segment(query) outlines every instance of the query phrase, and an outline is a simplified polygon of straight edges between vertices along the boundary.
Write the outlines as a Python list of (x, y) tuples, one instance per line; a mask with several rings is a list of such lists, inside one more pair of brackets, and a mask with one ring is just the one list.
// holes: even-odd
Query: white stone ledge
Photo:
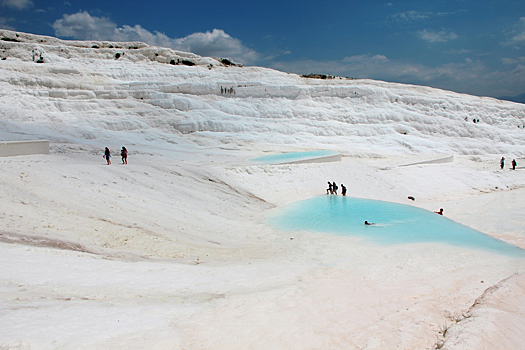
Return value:
[(32, 140), (28, 141), (0, 141), (0, 157), (18, 156), (25, 155), (45, 154), (49, 154), (49, 140)]

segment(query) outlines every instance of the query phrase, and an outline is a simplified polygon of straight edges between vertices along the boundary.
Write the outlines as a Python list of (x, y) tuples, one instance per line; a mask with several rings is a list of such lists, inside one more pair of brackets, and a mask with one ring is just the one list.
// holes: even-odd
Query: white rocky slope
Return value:
[[(329, 79), (309, 79), (268, 69), (253, 67), (224, 66), (216, 60), (138, 43), (74, 42), (1, 30), (2, 75), (0, 79), (3, 116), (3, 139), (16, 139), (9, 133), (22, 123), (46, 126), (39, 131), (41, 137), (48, 137), (54, 142), (80, 138), (89, 143), (95, 133), (97, 139), (112, 138), (116, 132), (138, 134), (144, 130), (157, 132), (157, 142), (180, 139), (181, 133), (202, 132), (210, 139), (219, 139), (223, 142), (264, 142), (278, 144), (320, 144), (344, 152), (351, 143), (358, 154), (390, 152), (441, 152), (461, 154), (504, 154), (522, 157), (525, 153), (525, 105), (460, 94), (430, 88), (365, 80)], [(196, 66), (172, 65), (166, 62), (181, 62), (185, 58)], [(6, 37), (20, 42), (6, 41)]]
[[(52, 155), (0, 158), (0, 324), (0, 349), (122, 348), (131, 349), (419, 349), (432, 347), (442, 326), (466, 312), (486, 288), (512, 275), (517, 282), (501, 282), (516, 295), (523, 295), (522, 260), (491, 253), (437, 244), (417, 244), (382, 247), (363, 240), (306, 232), (278, 232), (263, 222), (268, 209), (324, 193), (326, 180), (346, 183), (351, 196), (407, 203), (407, 194), (418, 198), (410, 204), (433, 210), (444, 206), (446, 215), (489, 234), (525, 248), (522, 193), (525, 180), (522, 171), (498, 171), (498, 158), (519, 159), (525, 156), (525, 105), (428, 88), (366, 80), (309, 79), (264, 68), (234, 66), (228, 60), (208, 58), (138, 43), (78, 42), (0, 30), (0, 140), (50, 139)], [(484, 349), (472, 340), (491, 323), (491, 337), (505, 336), (506, 344), (522, 344), (524, 332), (508, 334), (508, 324), (523, 322), (522, 301), (506, 305), (493, 292), (490, 310), (499, 308), (507, 313), (506, 321), (478, 307), (469, 321), (449, 328), (455, 339), (442, 343), (449, 348)], [(270, 152), (334, 149), (345, 156), (340, 164), (252, 165), (247, 159)], [(453, 154), (454, 163), (396, 167)], [(118, 149), (125, 145), (130, 152), (129, 166), (119, 165)], [(101, 154), (106, 145), (114, 151), (113, 164), (106, 166)]]

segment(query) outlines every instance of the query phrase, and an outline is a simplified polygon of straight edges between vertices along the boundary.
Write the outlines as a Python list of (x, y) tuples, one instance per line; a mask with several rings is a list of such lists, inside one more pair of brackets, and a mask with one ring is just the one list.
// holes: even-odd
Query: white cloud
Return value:
[(69, 37), (81, 40), (117, 40), (118, 31), (115, 23), (104, 17), (93, 17), (87, 12), (79, 12), (71, 15), (63, 15), (63, 18), (55, 21), (53, 27), (57, 36), (64, 37)]
[(9, 22), (13, 22), (14, 20), (9, 21), (8, 19), (1, 17), (0, 18), (0, 29), (15, 30), (16, 30), (15, 27), (12, 26), (7, 23)]
[(372, 56), (368, 55), (356, 55), (354, 56), (346, 57), (341, 61), (347, 64), (362, 64), (366, 62), (370, 62), (377, 63), (389, 61), (387, 57), (383, 55), (376, 55)]
[(143, 28), (139, 25), (132, 26), (126, 25), (119, 27), (108, 18), (91, 16), (88, 12), (80, 12), (70, 15), (64, 15), (62, 19), (57, 20), (53, 25), (56, 35), (60, 37), (68, 37), (81, 40), (137, 41), (145, 42), (149, 45), (167, 47), (178, 50), (192, 52), (202, 56), (221, 57), (225, 57), (245, 63), (251, 63), (256, 61), (259, 57), (258, 53), (243, 45), (240, 40), (232, 37), (220, 29), (215, 29), (210, 32), (200, 33), (194, 33), (182, 38), (170, 38), (163, 33), (155, 32), (153, 33)]
[(503, 58), (501, 59), (503, 64), (508, 65), (516, 65), (521, 63), (525, 63), (525, 57), (517, 57), (515, 58)]
[(525, 44), (525, 17), (521, 17), (514, 31), (513, 30), (511, 35), (512, 35), (511, 39), (507, 41), (502, 43), (502, 45), (509, 45), (513, 46), (520, 47)]
[(428, 68), (422, 66), (389, 59), (383, 55), (357, 55), (348, 57), (338, 61), (320, 61), (308, 60), (279, 62), (272, 64), (273, 68), (293, 73), (304, 74), (312, 73), (327, 74), (357, 78), (364, 78), (379, 79), (395, 81), (400, 81), (402, 77), (409, 79), (427, 80), (428, 74)]
[(364, 78), (428, 86), (449, 90), (485, 96), (492, 96), (496, 97), (505, 95), (512, 91), (518, 91), (523, 90), (523, 81), (525, 81), (525, 65), (518, 65), (515, 69), (497, 71), (491, 69), (479, 61), (466, 58), (464, 62), (444, 64), (434, 67), (409, 62), (402, 60), (394, 60), (381, 55), (356, 55), (336, 61), (318, 61), (308, 60), (277, 62), (273, 63), (270, 67), (287, 72), (301, 74), (307, 74), (312, 73), (333, 75), (354, 78)]
[(20, 10), (23, 9), (33, 6), (33, 1), (31, 0), (1, 0), (1, 5), (4, 6), (9, 7)]
[(471, 50), (463, 49), (451, 49), (446, 51), (447, 53), (455, 55), (462, 55), (466, 54), (471, 53)]
[(458, 35), (453, 32), (448, 32), (444, 30), (440, 31), (436, 31), (428, 30), (424, 29), (426, 30), (421, 30), (417, 32), (418, 36), (422, 39), (429, 42), (433, 43), (434, 42), (446, 42), (450, 40), (458, 39)]
[(172, 40), (174, 43), (172, 47), (180, 50), (193, 52), (204, 56), (235, 57), (240, 58), (244, 61), (253, 62), (258, 59), (258, 54), (254, 51), (242, 45), (241, 41), (228, 35), (223, 30), (215, 29), (211, 32), (201, 33), (194, 33), (184, 38)]
[(503, 64), (506, 65), (514, 65), (519, 63), (519, 60), (512, 58), (503, 58), (501, 59)]
[(394, 20), (401, 22), (409, 22), (423, 20), (428, 19), (431, 14), (432, 13), (426, 13), (418, 12), (413, 10), (411, 11), (404, 12), (400, 13), (397, 13), (391, 16)]

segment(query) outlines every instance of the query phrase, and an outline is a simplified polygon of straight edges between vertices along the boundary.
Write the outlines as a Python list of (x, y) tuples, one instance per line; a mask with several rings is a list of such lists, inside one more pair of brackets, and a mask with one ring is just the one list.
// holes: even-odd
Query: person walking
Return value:
[(107, 162), (107, 165), (110, 165), (111, 163), (111, 153), (108, 147), (105, 147), (104, 159), (105, 158)]
[(333, 188), (331, 182), (327, 182), (328, 184), (327, 194), (333, 194)]
[(338, 187), (334, 181), (332, 185), (333, 193), (333, 194), (337, 195), (337, 193)]
[(127, 147), (122, 147), (121, 154), (122, 160), (122, 164), (126, 164), (127, 166), (127, 160), (128, 152), (126, 148)]
[(342, 196), (346, 196), (347, 189), (346, 188), (343, 183), (342, 185), (341, 183), (342, 195)]

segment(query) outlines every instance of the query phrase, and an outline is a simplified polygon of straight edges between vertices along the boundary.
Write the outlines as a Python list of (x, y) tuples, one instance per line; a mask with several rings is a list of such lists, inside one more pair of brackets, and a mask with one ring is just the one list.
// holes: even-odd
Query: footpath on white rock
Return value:
[[(258, 67), (244, 67), (224, 57), (208, 58), (144, 44), (95, 41), (69, 41), (0, 29), (0, 141), (50, 140), (50, 154), (0, 158), (0, 349), (362, 349), (519, 349), (525, 340), (525, 259), (436, 243), (378, 245), (365, 239), (310, 232), (281, 232), (266, 224), (267, 215), (289, 204), (326, 193), (326, 180), (346, 184), (348, 196), (397, 202), (435, 211), (442, 207), (446, 217), (525, 249), (525, 105), (418, 86), (346, 78), (314, 79)], [(250, 159), (271, 154), (319, 150), (335, 151), (342, 155), (342, 162), (274, 165), (255, 165)], [(118, 151), (124, 146), (129, 151), (128, 164), (122, 164)], [(112, 150), (111, 166), (103, 158), (105, 146)], [(451, 162), (435, 164), (422, 162), (451, 157)], [(515, 171), (509, 167), (513, 158), (519, 163)], [(499, 167), (500, 157), (506, 157), (505, 169)]]

